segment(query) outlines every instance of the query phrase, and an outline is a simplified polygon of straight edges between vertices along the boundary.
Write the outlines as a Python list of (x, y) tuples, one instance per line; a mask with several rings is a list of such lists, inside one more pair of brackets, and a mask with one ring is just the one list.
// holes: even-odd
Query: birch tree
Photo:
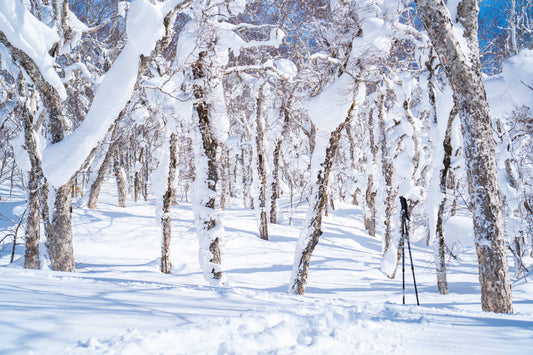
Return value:
[[(33, 81), (48, 112), (49, 122), (50, 145), (43, 151), (43, 172), (49, 184), (54, 187), (52, 194), (53, 203), (50, 214), (46, 203), (42, 204), (47, 237), (47, 244), (52, 270), (74, 271), (71, 218), (71, 186), (78, 171), (87, 167), (104, 137), (111, 129), (151, 61), (151, 56), (157, 56), (168, 41), (171, 19), (179, 8), (186, 6), (187, 2), (169, 1), (151, 4), (146, 0), (136, 0), (131, 4), (127, 27), (129, 40), (113, 66), (107, 74), (100, 87), (82, 124), (71, 134), (67, 136), (66, 123), (63, 102), (67, 97), (67, 92), (54, 68), (55, 55), (70, 51), (84, 32), (91, 32), (86, 26), (81, 25), (69, 10), (68, 1), (56, 1), (52, 3), (56, 26), (53, 30), (41, 22), (30, 13), (19, 0), (2, 5), (2, 10), (6, 15), (0, 23), (0, 42)], [(35, 36), (37, 32), (43, 37)], [(116, 88), (117, 83), (123, 87)], [(26, 42), (19, 40), (25, 38)]]
[(464, 138), (464, 151), (469, 189), (473, 211), (474, 230), (479, 267), (479, 275), (481, 290), (482, 310), (507, 314), (512, 312), (512, 299), (505, 247), (505, 240), (496, 166), (495, 151), (493, 139), (490, 113), (482, 80), (479, 47), (477, 38), (479, 5), (477, 0), (462, 0), (456, 9), (458, 20), (464, 28), (463, 35), (468, 47), (462, 47), (455, 31), (450, 13), (442, 0), (416, 0), (417, 9), (452, 87), (462, 125)]

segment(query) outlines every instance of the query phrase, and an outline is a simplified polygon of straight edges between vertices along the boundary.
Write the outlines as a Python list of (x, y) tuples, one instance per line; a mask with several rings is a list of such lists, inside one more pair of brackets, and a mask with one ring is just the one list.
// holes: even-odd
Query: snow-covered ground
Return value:
[[(228, 238), (224, 248), (223, 261), (229, 283), (224, 287), (211, 287), (204, 279), (198, 263), (198, 243), (193, 225), (190, 203), (183, 202), (173, 209), (172, 275), (159, 273), (160, 232), (154, 218), (154, 201), (129, 203), (130, 207), (118, 209), (112, 196), (114, 185), (110, 179), (102, 193), (98, 210), (74, 208), (74, 238), (76, 273), (51, 272), (46, 265), (43, 270), (24, 270), (22, 260), (23, 246), (17, 247), (15, 263), (9, 265), (12, 244), (8, 242), (0, 248), (0, 354), (244, 354), (263, 353), (286, 354), (404, 354), (530, 354), (533, 348), (533, 283), (522, 280), (513, 284), (514, 315), (500, 315), (481, 312), (475, 252), (468, 245), (457, 261), (452, 259), (449, 273), (450, 295), (438, 296), (432, 254), (423, 240), (414, 240), (412, 245), (421, 306), (417, 308), (409, 264), (406, 265), (407, 305), (402, 305), (401, 266), (394, 281), (380, 273), (381, 241), (368, 236), (363, 229), (360, 210), (354, 206), (336, 203), (337, 209), (325, 218), (324, 233), (312, 259), (306, 296), (289, 296), (287, 292), (295, 245), (305, 213), (305, 205), (299, 208), (291, 226), (285, 221), (278, 225), (270, 225), (270, 241), (262, 241), (257, 237), (254, 211), (230, 208), (223, 215)], [(0, 213), (10, 215), (22, 199), (8, 200), (1, 190)], [(6, 233), (7, 223), (0, 221), (0, 240)]]

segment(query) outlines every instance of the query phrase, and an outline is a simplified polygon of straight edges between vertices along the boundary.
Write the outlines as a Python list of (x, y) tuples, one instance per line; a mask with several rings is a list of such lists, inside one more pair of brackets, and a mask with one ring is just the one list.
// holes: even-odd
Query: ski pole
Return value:
[(414, 267), (411, 250), (409, 238), (409, 236), (407, 236), (407, 241), (410, 258), (412, 272), (414, 284), (415, 291), (417, 303), (418, 307), (420, 305), (419, 300), (417, 289)]
[(405, 304), (405, 257), (404, 246), (404, 242), (403, 227), (402, 229), (401, 243), (402, 263), (402, 288), (403, 304)]
[(409, 220), (409, 215), (407, 207), (407, 203), (406, 199), (402, 196), (400, 196), (401, 208), (401, 232), (402, 240), (401, 244), (402, 250), (402, 266), (403, 288), (403, 304), (405, 304), (405, 268), (404, 263), (405, 265), (405, 253), (404, 249), (405, 239), (407, 239), (407, 243), (409, 252), (410, 259), (414, 285), (417, 303), (418, 307), (420, 305), (419, 300), (416, 282), (413, 259), (411, 250), (409, 237), (407, 225), (407, 220)]

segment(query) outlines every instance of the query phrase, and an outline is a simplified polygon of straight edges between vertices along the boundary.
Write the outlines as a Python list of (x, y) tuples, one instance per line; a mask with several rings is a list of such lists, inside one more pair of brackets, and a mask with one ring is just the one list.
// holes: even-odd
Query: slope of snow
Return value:
[[(74, 208), (74, 222), (76, 273), (51, 272), (45, 264), (42, 270), (26, 270), (22, 268), (23, 247), (18, 245), (15, 264), (8, 265), (12, 243), (6, 242), (0, 250), (0, 353), (79, 354), (198, 354), (231, 353), (328, 354), (351, 353), (361, 354), (408, 353), (529, 354), (533, 343), (533, 288), (530, 283), (516, 282), (513, 286), (515, 315), (499, 315), (481, 312), (475, 251), (467, 245), (459, 260), (452, 261), (449, 269), (450, 295), (437, 295), (432, 253), (421, 240), (412, 242), (421, 307), (416, 307), (410, 272), (406, 276), (406, 297), (408, 305), (402, 305), (401, 269), (396, 280), (389, 280), (380, 272), (381, 240), (367, 236), (362, 229), (362, 212), (354, 206), (339, 203), (324, 221), (324, 233), (312, 259), (306, 297), (291, 296), (286, 293), (295, 245), (305, 212), (305, 206), (298, 209), (293, 225), (270, 225), (270, 241), (259, 240), (254, 211), (237, 208), (228, 208), (224, 218), (228, 239), (223, 251), (223, 264), (229, 281), (225, 287), (212, 287), (204, 279), (197, 259), (198, 245), (190, 203), (184, 202), (172, 211), (174, 240), (171, 249), (172, 275), (159, 273), (160, 231), (153, 217), (153, 201), (132, 203), (125, 210), (115, 206), (113, 180), (109, 180), (104, 187), (98, 211)], [(22, 204), (23, 195), (11, 202), (5, 201), (6, 191), (1, 191), (0, 213), (9, 215)], [(2, 236), (9, 225), (1, 223)]]

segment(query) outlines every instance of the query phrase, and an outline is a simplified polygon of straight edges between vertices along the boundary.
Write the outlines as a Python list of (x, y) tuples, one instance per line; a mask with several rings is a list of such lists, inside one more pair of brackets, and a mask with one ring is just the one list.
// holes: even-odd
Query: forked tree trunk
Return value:
[(169, 274), (171, 273), (170, 251), (171, 237), (171, 218), (169, 213), (172, 202), (172, 197), (174, 193), (174, 180), (175, 180), (178, 162), (177, 161), (177, 134), (172, 132), (170, 139), (170, 157), (168, 170), (167, 187), (163, 197), (163, 208), (161, 220), (162, 230), (161, 268), (161, 272)]
[(442, 0), (416, 0), (417, 10), (427, 31), (454, 92), (454, 99), (457, 104), (463, 130), (464, 150), (468, 182), (473, 209), (474, 232), (478, 257), (482, 310), (503, 313), (512, 313), (512, 298), (506, 254), (504, 229), (497, 177), (496, 163), (490, 112), (483, 84), (477, 37), (478, 27), (477, 21), (479, 6), (477, 0), (464, 0), (459, 3), (457, 14), (464, 29), (464, 34), (469, 46), (469, 55), (464, 52), (454, 30), (449, 11)]
[(295, 257), (295, 262), (291, 276), (289, 292), (300, 295), (304, 295), (307, 281), (311, 256), (317, 244), (322, 233), (322, 218), (324, 210), (326, 206), (328, 180), (335, 155), (338, 148), (342, 130), (351, 118), (355, 106), (354, 102), (349, 110), (346, 120), (334, 131), (331, 134), (326, 152), (324, 161), (318, 171), (309, 209), (307, 215), (305, 223), (298, 244)]

